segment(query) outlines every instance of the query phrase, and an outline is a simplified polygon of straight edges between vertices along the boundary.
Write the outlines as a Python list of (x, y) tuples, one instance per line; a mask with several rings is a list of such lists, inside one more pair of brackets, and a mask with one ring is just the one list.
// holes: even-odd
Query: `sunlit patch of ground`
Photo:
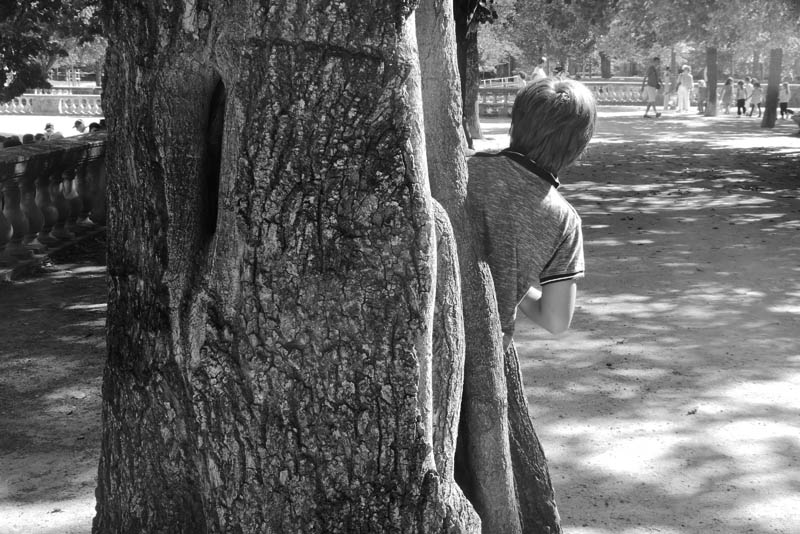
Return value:
[[(678, 117), (644, 120), (641, 108), (601, 108), (598, 132), (583, 160), (562, 175), (562, 192), (582, 214), (588, 267), (571, 332), (556, 339), (521, 319), (516, 337), (533, 421), (548, 459), (566, 534), (795, 534), (800, 521), (800, 305), (800, 204), (798, 199), (800, 139), (789, 120), (764, 130), (756, 119)], [(105, 284), (101, 265), (70, 263), (40, 280), (24, 285), (13, 306), (5, 286), (0, 308), (0, 534), (78, 534), (90, 532), (99, 446), (100, 381), (104, 351)], [(474, 141), (478, 151), (507, 147), (508, 119), (491, 119), (482, 124), (486, 139)]]
[(579, 284), (579, 300), (572, 331), (556, 339), (521, 319), (516, 336), (534, 422), (548, 458), (565, 530), (572, 534), (670, 534), (795, 533), (800, 522), (800, 359), (796, 334), (800, 331), (800, 264), (799, 139), (793, 135), (795, 125), (780, 124), (773, 130), (763, 129), (752, 119), (684, 117), (655, 121), (621, 113), (601, 119), (598, 136), (584, 159), (563, 176), (563, 192), (583, 217), (588, 276)]

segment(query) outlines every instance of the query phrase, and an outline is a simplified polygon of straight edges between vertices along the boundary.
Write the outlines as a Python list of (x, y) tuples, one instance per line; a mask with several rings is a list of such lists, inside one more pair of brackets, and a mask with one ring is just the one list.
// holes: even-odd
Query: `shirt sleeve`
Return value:
[(570, 215), (567, 220), (559, 243), (553, 255), (540, 274), (540, 285), (561, 281), (582, 278), (585, 270), (583, 247), (583, 242), (580, 218), (575, 211), (570, 211)]

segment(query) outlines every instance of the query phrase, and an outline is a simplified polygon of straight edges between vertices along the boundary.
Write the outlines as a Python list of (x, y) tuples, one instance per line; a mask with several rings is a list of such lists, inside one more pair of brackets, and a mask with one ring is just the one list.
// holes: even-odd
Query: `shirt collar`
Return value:
[(557, 188), (561, 185), (556, 174), (550, 172), (544, 169), (533, 160), (520, 153), (513, 151), (510, 148), (502, 150), (499, 154), (503, 155), (522, 166), (531, 172), (552, 185), (553, 187)]

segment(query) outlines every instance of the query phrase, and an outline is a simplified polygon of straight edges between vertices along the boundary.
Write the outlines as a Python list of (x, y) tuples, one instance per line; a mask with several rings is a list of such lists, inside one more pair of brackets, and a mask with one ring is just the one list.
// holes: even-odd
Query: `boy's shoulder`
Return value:
[(507, 186), (514, 183), (518, 183), (546, 189), (550, 187), (558, 188), (560, 184), (557, 176), (540, 167), (537, 163), (531, 160), (524, 155), (508, 149), (496, 152), (480, 152), (472, 155), (468, 160), (468, 168), (477, 170), (476, 175), (486, 180), (506, 182)]

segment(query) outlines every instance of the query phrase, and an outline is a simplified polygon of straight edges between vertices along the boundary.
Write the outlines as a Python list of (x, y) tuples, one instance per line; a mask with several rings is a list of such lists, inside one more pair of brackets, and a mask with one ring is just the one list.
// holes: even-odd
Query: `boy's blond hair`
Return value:
[(591, 91), (581, 83), (568, 79), (547, 78), (523, 88), (518, 92), (512, 110), (512, 118), (510, 134), (510, 149), (526, 156), (548, 171), (557, 174), (562, 169), (570, 165), (580, 157), (593, 135), (596, 119), (596, 103)]

